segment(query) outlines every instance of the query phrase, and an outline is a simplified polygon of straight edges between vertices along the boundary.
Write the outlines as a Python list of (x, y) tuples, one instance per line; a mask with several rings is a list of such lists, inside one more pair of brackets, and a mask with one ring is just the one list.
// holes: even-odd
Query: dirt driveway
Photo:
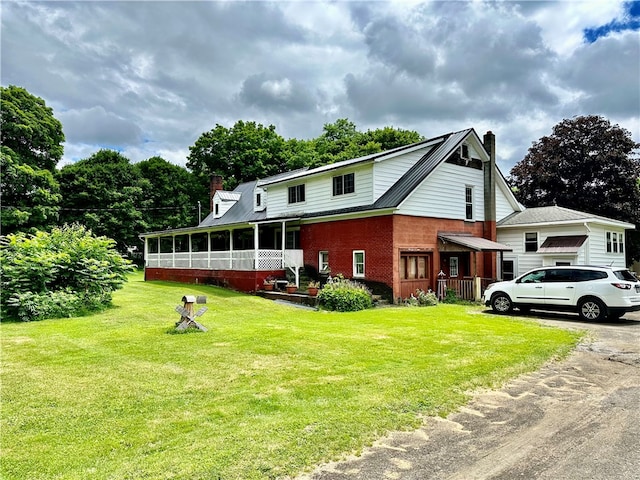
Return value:
[(467, 405), (446, 419), (426, 418), (423, 427), (416, 431), (394, 433), (380, 440), (360, 456), (322, 466), (299, 480), (448, 479), (464, 480), (481, 479), (524, 479), (585, 480), (640, 479), (640, 313), (628, 314), (617, 322), (596, 324), (579, 322), (577, 316), (539, 313), (528, 318), (538, 318), (541, 323), (572, 329), (588, 329), (591, 333), (570, 357), (562, 362), (551, 363), (534, 373), (517, 378), (500, 390), (480, 393)]

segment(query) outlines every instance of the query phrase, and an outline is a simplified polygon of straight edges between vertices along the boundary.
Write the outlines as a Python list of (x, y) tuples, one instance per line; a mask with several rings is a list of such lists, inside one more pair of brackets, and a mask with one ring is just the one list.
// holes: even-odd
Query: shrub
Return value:
[(67, 316), (101, 308), (111, 302), (111, 292), (120, 288), (126, 280), (126, 275), (135, 267), (115, 250), (115, 242), (105, 237), (95, 237), (84, 226), (72, 225), (53, 229), (50, 233), (40, 231), (31, 236), (21, 232), (3, 237), (0, 246), (0, 271), (1, 281), (0, 304), (3, 317), (19, 319), (25, 321)]
[(457, 296), (456, 290), (452, 288), (446, 288), (444, 298), (442, 299), (442, 303), (450, 304), (454, 304), (459, 302), (460, 300)]
[(318, 295), (318, 300), (321, 306), (329, 310), (342, 311), (340, 312), (365, 310), (372, 307), (372, 299), (371, 292), (363, 285), (357, 282), (343, 278), (340, 274), (327, 282), (320, 291)]
[(438, 301), (437, 297), (435, 293), (431, 291), (426, 292), (421, 289), (417, 289), (415, 293), (405, 300), (405, 304), (408, 306), (417, 306), (421, 307), (426, 306), (433, 306), (437, 305)]

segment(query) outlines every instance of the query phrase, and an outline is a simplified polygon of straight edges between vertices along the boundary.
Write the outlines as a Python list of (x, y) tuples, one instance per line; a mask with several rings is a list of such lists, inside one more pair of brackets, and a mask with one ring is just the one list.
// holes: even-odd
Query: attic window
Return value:
[(464, 144), (460, 146), (460, 155), (461, 159), (465, 160), (469, 160), (470, 159), (469, 154), (469, 149), (468, 145)]
[(257, 193), (256, 196), (256, 205), (257, 207), (261, 206), (261, 193)]

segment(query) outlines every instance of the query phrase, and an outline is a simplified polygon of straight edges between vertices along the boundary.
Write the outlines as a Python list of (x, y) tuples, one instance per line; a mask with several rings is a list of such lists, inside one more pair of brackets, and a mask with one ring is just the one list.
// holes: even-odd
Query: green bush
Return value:
[(417, 306), (421, 307), (426, 306), (434, 306), (438, 304), (438, 300), (436, 295), (433, 291), (426, 292), (421, 289), (417, 289), (415, 293), (405, 300), (405, 304), (408, 306)]
[(0, 303), (3, 318), (13, 318), (25, 321), (74, 315), (84, 311), (93, 311), (110, 304), (112, 292), (120, 288), (126, 280), (126, 275), (135, 267), (115, 250), (115, 242), (105, 237), (95, 237), (84, 226), (72, 225), (53, 229), (50, 233), (40, 231), (31, 236), (21, 232), (3, 237), (0, 246), (0, 270), (1, 282)]
[(357, 282), (343, 278), (340, 274), (338, 276), (329, 280), (320, 291), (318, 295), (318, 300), (321, 306), (329, 310), (341, 311), (342, 312), (363, 310), (372, 307), (372, 299), (371, 292), (363, 285)]

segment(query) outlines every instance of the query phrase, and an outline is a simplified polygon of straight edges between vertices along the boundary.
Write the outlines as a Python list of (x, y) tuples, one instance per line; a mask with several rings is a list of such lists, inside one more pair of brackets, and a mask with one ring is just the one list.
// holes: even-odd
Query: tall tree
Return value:
[(159, 157), (153, 157), (147, 160), (134, 164), (135, 168), (146, 182), (144, 189), (144, 198), (150, 201), (144, 214), (149, 230), (157, 230), (186, 227), (195, 225), (199, 222), (198, 213), (198, 202), (200, 202), (200, 213), (204, 212), (203, 218), (209, 212), (208, 183), (204, 183), (195, 175), (183, 167), (171, 163)]
[(202, 134), (191, 148), (187, 163), (187, 167), (197, 174), (208, 176), (216, 174), (223, 177), (225, 188), (232, 189), (240, 183), (276, 174), (285, 171), (286, 165), (284, 156), (285, 140), (277, 134), (273, 125), (267, 127), (251, 122), (238, 121), (231, 129), (227, 128), (218, 124), (215, 128)]
[(0, 87), (1, 106), (0, 111), (0, 142), (3, 146), (12, 150), (18, 157), (20, 162), (27, 164), (37, 169), (45, 169), (53, 172), (63, 153), (63, 148), (62, 144), (65, 140), (61, 123), (54, 117), (52, 109), (46, 106), (44, 100), (31, 94), (23, 88), (15, 86)]
[(30, 165), (21, 162), (16, 154), (10, 149), (2, 146), (0, 150), (0, 203), (2, 207), (2, 213), (0, 217), (3, 235), (21, 231), (32, 233), (37, 229), (46, 230), (58, 222), (59, 206), (60, 201), (59, 186), (52, 173), (48, 170), (35, 168)]
[(62, 168), (58, 176), (63, 199), (61, 205), (61, 219), (67, 223), (77, 222), (91, 230), (94, 234), (110, 237), (116, 241), (119, 248), (123, 253), (128, 246), (142, 246), (137, 234), (149, 229), (143, 213), (151, 201), (144, 196), (148, 184), (128, 159), (117, 152), (109, 150), (101, 150), (92, 156)]
[[(591, 115), (565, 119), (554, 127), (551, 135), (543, 137), (532, 145), (524, 159), (514, 166), (510, 173), (510, 181), (517, 197), (524, 205), (532, 207), (537, 206), (558, 205), (633, 223), (640, 229), (640, 183), (640, 159), (634, 150), (640, 148), (640, 144), (633, 141), (630, 132), (600, 116)], [(640, 258), (640, 244), (637, 231), (628, 233), (627, 257), (629, 261)]]

